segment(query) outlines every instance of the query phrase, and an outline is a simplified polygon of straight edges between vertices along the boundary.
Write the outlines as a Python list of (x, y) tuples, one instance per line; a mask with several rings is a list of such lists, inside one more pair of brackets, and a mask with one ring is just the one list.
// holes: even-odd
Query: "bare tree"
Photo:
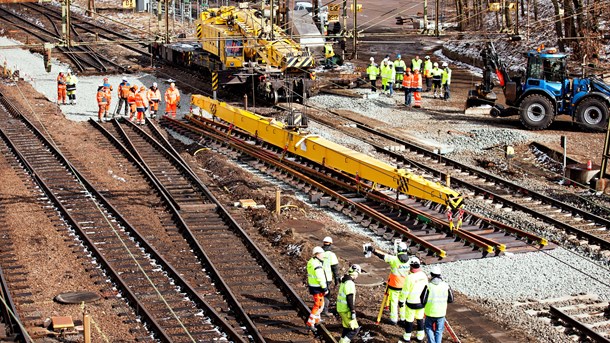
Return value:
[(560, 7), (558, 1), (559, 0), (551, 0), (552, 4), (553, 4), (555, 16), (554, 18), (556, 34), (557, 34), (557, 40), (559, 49), (561, 52), (565, 52), (565, 47), (564, 43), (563, 34), (562, 22), (560, 12)]

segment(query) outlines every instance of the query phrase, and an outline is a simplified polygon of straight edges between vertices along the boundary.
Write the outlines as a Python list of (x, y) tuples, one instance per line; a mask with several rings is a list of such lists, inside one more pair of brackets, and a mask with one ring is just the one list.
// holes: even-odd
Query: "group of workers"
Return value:
[[(110, 112), (113, 118), (120, 115), (121, 110), (124, 106), (124, 116), (129, 116), (129, 120), (141, 125), (145, 124), (146, 111), (148, 110), (151, 119), (156, 118), (161, 100), (161, 93), (155, 81), (149, 89), (143, 86), (138, 87), (129, 83), (125, 76), (119, 85), (117, 90), (118, 96), (118, 103), (114, 112), (110, 111), (111, 101), (113, 88), (108, 82), (108, 78), (104, 78), (104, 82), (98, 86), (97, 94), (98, 112), (98, 121), (101, 123), (103, 118), (108, 118)], [(180, 93), (173, 82), (164, 94), (165, 106), (165, 114), (174, 118), (176, 117), (176, 112), (180, 105)]]
[[(120, 113), (124, 106), (125, 117), (129, 115), (129, 121), (134, 121), (138, 124), (145, 124), (146, 111), (148, 110), (151, 119), (156, 118), (161, 100), (161, 93), (156, 82), (151, 87), (147, 89), (143, 86), (138, 87), (129, 83), (126, 77), (124, 77), (118, 87), (118, 103), (114, 112), (110, 111), (113, 87), (109, 84), (108, 78), (104, 78), (102, 83), (98, 85), (96, 97), (98, 108), (98, 121), (101, 122), (103, 118), (108, 118), (110, 112), (113, 118)], [(69, 69), (66, 74), (61, 70), (57, 77), (58, 104), (76, 104), (76, 86), (79, 80)], [(176, 112), (180, 105), (180, 92), (176, 87), (174, 82), (171, 82), (169, 87), (164, 94), (165, 106), (165, 114), (169, 116), (176, 117)]]
[[(405, 342), (411, 342), (414, 320), (417, 328), (414, 342), (423, 342), (425, 336), (428, 343), (441, 343), (444, 329), (447, 304), (453, 302), (453, 294), (449, 285), (442, 279), (440, 267), (432, 265), (430, 279), (421, 268), (421, 261), (415, 256), (409, 256), (407, 244), (401, 241), (397, 246), (397, 255), (391, 255), (377, 250), (369, 244), (365, 245), (365, 253), (371, 253), (381, 258), (390, 265), (390, 274), (382, 303), (382, 308), (389, 304), (390, 322), (405, 329), (402, 338)], [(341, 320), (343, 329), (339, 343), (349, 343), (360, 331), (355, 305), (356, 290), (355, 281), (362, 272), (361, 266), (355, 264), (351, 265), (346, 274), (340, 279), (338, 274), (339, 268), (337, 256), (332, 250), (333, 239), (325, 236), (322, 247), (316, 246), (313, 250), (313, 257), (307, 262), (307, 280), (309, 292), (313, 296), (314, 304), (307, 322), (307, 327), (316, 334), (322, 315), (328, 314), (330, 288), (332, 284), (339, 285), (336, 300), (336, 310)]]
[[(440, 69), (438, 62), (432, 63), (429, 56), (425, 56), (425, 60), (423, 62), (420, 57), (416, 55), (411, 61), (409, 68), (403, 59), (399, 53), (395, 61), (391, 62), (389, 54), (384, 59), (379, 67), (375, 62), (374, 57), (370, 57), (370, 63), (366, 70), (367, 75), (371, 84), (371, 92), (377, 92), (377, 80), (380, 76), (382, 84), (382, 93), (391, 97), (394, 93), (394, 84), (398, 90), (401, 86), (405, 94), (405, 106), (421, 107), (421, 92), (428, 92), (432, 91), (434, 99), (441, 98), (447, 101), (450, 97), (451, 70), (447, 62), (443, 62)], [(426, 88), (422, 89), (425, 84)]]

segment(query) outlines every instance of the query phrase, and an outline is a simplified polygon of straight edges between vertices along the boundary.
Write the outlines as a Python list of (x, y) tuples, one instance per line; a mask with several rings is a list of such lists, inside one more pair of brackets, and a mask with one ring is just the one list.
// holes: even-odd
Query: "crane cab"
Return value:
[(205, 11), (201, 13), (200, 20), (196, 21), (197, 33), (197, 37), (205, 51), (216, 57), (220, 60), (220, 70), (239, 68), (243, 67), (244, 63), (244, 42), (243, 37), (238, 31), (230, 29), (228, 23), (234, 19), (229, 14), (218, 11)]

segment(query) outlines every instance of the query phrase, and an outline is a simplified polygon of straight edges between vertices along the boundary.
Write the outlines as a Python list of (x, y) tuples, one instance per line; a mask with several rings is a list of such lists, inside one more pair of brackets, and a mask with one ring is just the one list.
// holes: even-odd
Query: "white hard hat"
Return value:
[(324, 243), (328, 243), (333, 244), (333, 241), (331, 237), (329, 236), (328, 236), (324, 238), (323, 241)]
[(123, 77), (122, 80), (123, 81), (127, 81), (127, 77)]
[(430, 272), (432, 274), (437, 275), (441, 275), (441, 270), (439, 266), (435, 265), (431, 267)]
[(430, 57), (426, 55), (425, 58), (426, 59), (430, 59)]
[(370, 61), (373, 62), (374, 61), (374, 57), (370, 57)]
[(362, 270), (360, 266), (358, 264), (355, 264), (351, 265), (348, 271), (348, 274), (351, 274), (356, 273), (361, 274)]
[(157, 87), (158, 86), (156, 82), (154, 82), (153, 85), (153, 87)]
[(318, 255), (316, 254), (324, 253), (324, 249), (321, 247), (317, 246), (313, 248), (313, 255)]
[(404, 242), (400, 242), (398, 245), (398, 252), (404, 252), (408, 250), (408, 247), (406, 243)]
[(433, 65), (434, 67), (438, 67), (439, 66), (438, 62), (434, 62)]
[(443, 62), (442, 65), (442, 67), (447, 67), (448, 65), (448, 63), (447, 62)]
[(412, 256), (409, 260), (410, 267), (411, 266), (415, 266), (419, 267), (421, 265), (421, 261), (416, 256)]

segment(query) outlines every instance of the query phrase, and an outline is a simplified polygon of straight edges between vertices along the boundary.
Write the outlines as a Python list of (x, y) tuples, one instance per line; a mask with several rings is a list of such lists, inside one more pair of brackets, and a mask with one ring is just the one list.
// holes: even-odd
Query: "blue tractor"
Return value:
[[(470, 107), (486, 104), (492, 105), (491, 116), (508, 116), (519, 115), (521, 123), (530, 130), (541, 130), (549, 127), (557, 115), (568, 114), (580, 125), (588, 131), (599, 131), (607, 129), (610, 103), (610, 86), (602, 81), (599, 77), (593, 76), (569, 79), (566, 70), (567, 54), (558, 53), (554, 48), (532, 50), (524, 54), (528, 59), (525, 77), (509, 77), (505, 65), (499, 60), (493, 44), (489, 42), (480, 54), (484, 64), (483, 83), (475, 86), (474, 90), (469, 91), (466, 107)], [(492, 72), (496, 75), (503, 90), (507, 107), (496, 104), (497, 96), (493, 91)]]

